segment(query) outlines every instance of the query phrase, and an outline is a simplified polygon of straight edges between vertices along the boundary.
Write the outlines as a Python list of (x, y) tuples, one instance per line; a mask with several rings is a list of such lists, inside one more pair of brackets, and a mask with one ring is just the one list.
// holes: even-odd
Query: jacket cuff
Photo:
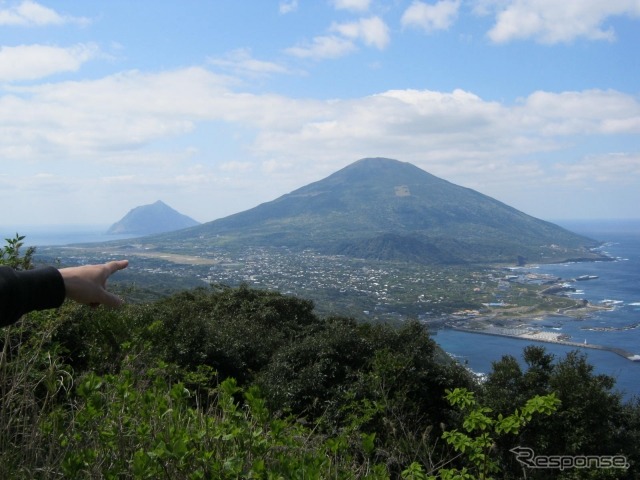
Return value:
[(25, 302), (23, 304), (29, 306), (28, 311), (35, 310), (40, 310), (59, 307), (65, 300), (66, 292), (63, 278), (58, 269), (51, 267), (45, 267), (32, 270), (17, 272), (24, 282), (22, 292)]

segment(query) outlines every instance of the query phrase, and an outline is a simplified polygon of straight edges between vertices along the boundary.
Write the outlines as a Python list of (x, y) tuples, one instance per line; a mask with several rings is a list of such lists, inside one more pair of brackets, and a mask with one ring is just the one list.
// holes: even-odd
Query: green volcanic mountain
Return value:
[(532, 217), (476, 191), (458, 186), (434, 176), (411, 164), (384, 158), (367, 158), (358, 161), (320, 181), (307, 185), (281, 197), (248, 210), (192, 228), (157, 237), (158, 243), (180, 242), (184, 245), (217, 245), (229, 247), (262, 246), (288, 247), (294, 249), (311, 249), (320, 253), (376, 259), (446, 264), (461, 263), (502, 263), (549, 262), (573, 259), (596, 259), (600, 255), (589, 250), (597, 245), (596, 241), (570, 232), (556, 225)]
[(129, 211), (122, 219), (115, 223), (108, 229), (107, 234), (135, 234), (146, 235), (183, 229), (197, 225), (200, 223), (178, 212), (160, 200), (152, 204), (140, 206)]

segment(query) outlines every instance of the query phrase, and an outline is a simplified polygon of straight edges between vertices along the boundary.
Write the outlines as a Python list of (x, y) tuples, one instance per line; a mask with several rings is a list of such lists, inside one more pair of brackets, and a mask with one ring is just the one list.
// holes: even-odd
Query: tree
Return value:
[(17, 270), (27, 270), (33, 268), (32, 258), (36, 251), (35, 247), (31, 246), (26, 249), (26, 252), (22, 253), (21, 250), (24, 245), (23, 239), (27, 238), (16, 233), (15, 238), (5, 238), (6, 244), (0, 251), (0, 265), (6, 265)]
[[(625, 455), (631, 464), (639, 458), (633, 424), (640, 413), (637, 404), (623, 405), (621, 394), (614, 390), (615, 381), (612, 377), (594, 373), (594, 367), (587, 362), (586, 355), (577, 351), (569, 352), (565, 358), (557, 360), (542, 347), (529, 345), (522, 353), (527, 369), (523, 371), (513, 357), (507, 355), (493, 365), (493, 369), (484, 385), (483, 397), (488, 406), (497, 410), (502, 409), (511, 402), (520, 402), (525, 398), (554, 393), (562, 403), (551, 421), (535, 418), (517, 437), (501, 440), (498, 444), (503, 464), (509, 466), (514, 479), (521, 476), (520, 467), (510, 450), (518, 446), (531, 448), (538, 455), (562, 455), (567, 456), (590, 455)], [(549, 471), (530, 472), (530, 478), (547, 478)], [(609, 472), (604, 470), (593, 473), (593, 478), (608, 478)], [(616, 476), (624, 475), (629, 473), (617, 471)]]
[(464, 416), (461, 429), (446, 430), (441, 437), (461, 455), (462, 468), (449, 468), (445, 465), (439, 467), (435, 476), (425, 476), (420, 467), (413, 463), (402, 473), (405, 479), (445, 480), (488, 480), (501, 471), (500, 460), (494, 453), (497, 436), (515, 435), (537, 415), (550, 415), (555, 412), (560, 402), (553, 394), (542, 396), (536, 395), (510, 414), (505, 416), (501, 413), (494, 417), (492, 409), (477, 402), (473, 393), (463, 388), (457, 388), (447, 392), (446, 397), (450, 404), (458, 409)]

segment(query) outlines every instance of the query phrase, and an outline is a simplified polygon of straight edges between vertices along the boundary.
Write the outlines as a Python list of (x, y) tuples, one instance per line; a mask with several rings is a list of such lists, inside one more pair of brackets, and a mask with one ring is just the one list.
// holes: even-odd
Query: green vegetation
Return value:
[[(474, 383), (466, 371), (443, 355), (420, 324), (411, 321), (400, 328), (358, 323), (342, 317), (320, 318), (313, 313), (311, 302), (239, 286), (188, 291), (149, 305), (130, 305), (116, 312), (67, 304), (57, 311), (32, 313), (15, 326), (4, 329), (0, 365), (0, 477), (5, 478), (301, 478), (489, 478), (521, 478), (522, 470), (508, 450), (520, 444), (546, 455), (623, 454), (632, 466), (637, 465), (640, 409), (637, 403), (623, 404), (610, 378), (593, 375), (585, 361), (575, 354), (557, 362), (541, 349), (527, 349), (528, 370), (522, 371), (513, 358), (504, 358), (495, 368), (484, 385)], [(593, 470), (593, 478), (633, 478), (630, 470)], [(527, 478), (547, 478), (548, 471), (530, 471)], [(549, 417), (532, 414), (549, 413), (560, 399), (556, 412)]]
[[(349, 317), (319, 316), (309, 300), (241, 285), (235, 288), (219, 286), (187, 290), (147, 304), (130, 304), (117, 311), (65, 303), (60, 309), (29, 314), (14, 326), (3, 329), (0, 344), (0, 478), (164, 478), (169, 479), (264, 478), (477, 479), (498, 478), (635, 478), (640, 460), (640, 403), (623, 403), (610, 377), (597, 375), (578, 353), (559, 360), (537, 347), (524, 350), (525, 369), (511, 356), (497, 363), (485, 383), (480, 384), (438, 348), (422, 324), (410, 320), (398, 326), (357, 322)], [(629, 469), (525, 469), (510, 450), (518, 446), (530, 448), (538, 455), (622, 455), (629, 463)]]
[(33, 256), (35, 253), (35, 247), (28, 247), (26, 251), (22, 252), (21, 250), (24, 245), (23, 241), (25, 237), (18, 234), (13, 238), (6, 238), (5, 240), (6, 244), (0, 250), (0, 265), (6, 265), (17, 270), (26, 270), (32, 267)]
[[(509, 434), (518, 434), (521, 429), (534, 418), (535, 413), (549, 415), (555, 412), (560, 402), (553, 393), (545, 396), (536, 396), (529, 400), (522, 408), (507, 416), (500, 414), (494, 419), (488, 415), (493, 411), (487, 407), (478, 405), (473, 393), (464, 389), (457, 389), (447, 392), (447, 398), (451, 405), (456, 406), (465, 414), (463, 425), (463, 431), (454, 430), (444, 432), (443, 439), (457, 451), (467, 455), (473, 469), (442, 468), (438, 470), (438, 477), (442, 479), (475, 478), (486, 479), (492, 474), (498, 474), (501, 470), (499, 463), (493, 458), (491, 453), (494, 448), (494, 435)], [(414, 462), (404, 473), (410, 472), (414, 476), (419, 477), (422, 473), (422, 467)]]

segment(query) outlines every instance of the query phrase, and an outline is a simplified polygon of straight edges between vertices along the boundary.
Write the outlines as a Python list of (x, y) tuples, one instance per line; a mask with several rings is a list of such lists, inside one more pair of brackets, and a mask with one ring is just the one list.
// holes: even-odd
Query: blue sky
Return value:
[(324, 177), (362, 157), (381, 156), (410, 162), (437, 176), (488, 195), (532, 215), (549, 220), (599, 218), (640, 218), (640, 0), (407, 0), (170, 1), (166, 0), (0, 1), (0, 196), (2, 225), (111, 224), (133, 207), (161, 200), (202, 223), (245, 210)]

